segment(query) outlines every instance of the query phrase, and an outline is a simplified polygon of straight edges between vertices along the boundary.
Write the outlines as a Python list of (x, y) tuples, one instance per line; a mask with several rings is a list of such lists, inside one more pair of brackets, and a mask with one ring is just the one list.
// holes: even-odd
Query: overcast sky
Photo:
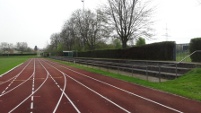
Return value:
[[(50, 41), (50, 37), (52, 33), (56, 33), (61, 31), (62, 27), (67, 19), (69, 19), (73, 11), (77, 9), (82, 9), (83, 5), (81, 0), (0, 0), (0, 42), (6, 42), (16, 44), (16, 42), (27, 42), (29, 47), (34, 48), (35, 44), (39, 48), (44, 48)], [(178, 43), (189, 43), (190, 39), (196, 37), (201, 37), (201, 4), (199, 4), (198, 0), (152, 0), (155, 7), (154, 19), (155, 23), (154, 27), (155, 31), (155, 35), (152, 40), (146, 41), (149, 43), (168, 40), (171, 41), (175, 41)], [(85, 0), (85, 8), (92, 9), (92, 10), (101, 4), (107, 2), (107, 0)], [(169, 37), (163, 36), (167, 33)]]

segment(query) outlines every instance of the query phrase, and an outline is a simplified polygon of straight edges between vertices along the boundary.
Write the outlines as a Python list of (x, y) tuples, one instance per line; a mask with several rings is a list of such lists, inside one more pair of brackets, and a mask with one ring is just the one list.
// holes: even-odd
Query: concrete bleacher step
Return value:
[(169, 61), (156, 61), (138, 60), (132, 60), (106, 59), (88, 58), (75, 58), (59, 57), (55, 57), (55, 59), (58, 59), (66, 61), (79, 63), (82, 64), (89, 65), (111, 69), (133, 73), (143, 74), (144, 75), (160, 77), (169, 79), (173, 79), (181, 76), (193, 68), (198, 67), (198, 66), (201, 67), (201, 64), (189, 63), (180, 63)]

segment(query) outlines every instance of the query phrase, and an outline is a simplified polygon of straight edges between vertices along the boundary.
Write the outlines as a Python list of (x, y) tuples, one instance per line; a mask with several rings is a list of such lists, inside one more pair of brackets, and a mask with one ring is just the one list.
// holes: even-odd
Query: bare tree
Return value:
[(65, 50), (82, 50), (83, 46), (81, 45), (83, 45), (81, 39), (82, 35), (81, 37), (81, 32), (79, 31), (80, 29), (78, 27), (78, 21), (77, 19), (79, 15), (78, 11), (77, 11), (73, 13), (70, 19), (66, 21), (64, 25), (60, 34), (62, 40), (63, 46)]
[(143, 35), (144, 38), (146, 36), (149, 37), (151, 36), (151, 33), (149, 32), (151, 29), (149, 25), (151, 24), (150, 17), (150, 16), (152, 12), (152, 8), (148, 8), (146, 4), (143, 4), (139, 1), (141, 0), (108, 0), (109, 4), (109, 6), (106, 13), (109, 15), (112, 21), (112, 25), (114, 26), (116, 32), (121, 40), (122, 44), (122, 48), (126, 48), (127, 46), (127, 41), (135, 39)]
[(16, 44), (17, 48), (17, 50), (21, 51), (21, 53), (22, 53), (26, 51), (28, 47), (28, 44), (25, 42), (17, 42), (17, 46)]
[(58, 33), (53, 33), (50, 38), (51, 42), (51, 44), (52, 50), (56, 50), (57, 51), (58, 46), (61, 41), (60, 40), (60, 34)]
[(78, 38), (80, 38), (80, 41), (83, 46), (84, 47), (89, 49), (90, 50), (94, 50), (96, 45), (98, 42), (103, 40), (103, 39), (108, 37), (110, 33), (108, 28), (105, 23), (107, 22), (107, 20), (104, 16), (102, 11), (101, 13), (101, 10), (97, 10), (96, 13), (91, 12), (93, 11), (88, 10), (80, 11), (82, 10), (77, 10), (73, 15), (73, 17), (76, 22), (76, 33)]
[(2, 42), (0, 45), (0, 49), (1, 49), (3, 54), (8, 53), (10, 49), (10, 44), (6, 42)]

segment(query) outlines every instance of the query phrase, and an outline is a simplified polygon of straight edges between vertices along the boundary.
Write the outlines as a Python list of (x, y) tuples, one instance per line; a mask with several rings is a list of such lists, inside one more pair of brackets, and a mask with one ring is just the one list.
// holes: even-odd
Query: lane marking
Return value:
[[(113, 85), (108, 83), (94, 78), (86, 75), (86, 74), (81, 73), (73, 70), (62, 65), (59, 66), (63, 67), (64, 67), (64, 68), (69, 70), (73, 72), (86, 77), (96, 81), (103, 84), (107, 85), (119, 90), (132, 95), (140, 98), (153, 103), (163, 107), (171, 110), (179, 113), (183, 113), (183, 112), (171, 107), (165, 105), (150, 99), (136, 94), (132, 92), (126, 90)], [(55, 63), (51, 62), (54, 64), (57, 64)], [(50, 62), (49, 60), (48, 62)]]
[[(65, 90), (62, 90), (67, 88), (65, 87), (67, 86), (66, 83), (67, 85), (66, 81), (67, 82), (66, 78), (66, 74), (56, 68), (51, 65), (50, 66), (52, 67), (59, 71), (59, 72), (63, 74), (65, 81), (64, 79), (65, 84), (64, 82), (64, 88), (62, 89), (61, 88), (54, 78), (54, 76), (53, 78), (50, 74), (50, 76), (57, 86), (62, 92), (62, 93), (67, 99), (71, 104), (75, 110), (79, 113), (81, 113), (79, 110), (71, 100), (67, 95), (65, 92)], [(56, 112), (56, 110), (53, 111)], [(57, 108), (59, 107), (54, 107)], [(48, 63), (48, 65), (49, 65), (49, 64)], [(62, 97), (63, 97), (63, 96), (62, 95)]]
[(30, 107), (31, 111), (33, 108), (33, 102), (31, 102)]
[(16, 66), (4, 73), (0, 75), (0, 78), (12, 71), (23, 64), (22, 62), (21, 64), (20, 64)]
[[(15, 90), (17, 88), (26, 82), (33, 76), (33, 74), (27, 80), (19, 84), (19, 85), (17, 85), (17, 86), (7, 91), (6, 91), (9, 88), (7, 87), (8, 88), (3, 91), (4, 93), (2, 93), (0, 95), (1, 98), (4, 95), (11, 92), (11, 91)], [(21, 75), (21, 74), (30, 63), (32, 60), (30, 60), (29, 63), (22, 69), (21, 72), (17, 74), (16, 76), (13, 77), (12, 79), (10, 79), (4, 83), (9, 82), (11, 80), (13, 81), (8, 86), (11, 86), (17, 78), (18, 76)], [(13, 80), (12, 80), (13, 79)], [(2, 84), (1, 85), (2, 85)]]
[[(30, 94), (33, 94), (31, 97), (31, 99), (30, 110), (33, 110), (34, 108), (34, 97), (33, 97), (35, 89), (35, 84), (34, 86), (35, 81), (34, 83), (35, 79), (35, 74), (36, 70), (35, 59), (34, 60), (34, 72), (32, 82), (32, 93)], [(32, 112), (33, 111), (31, 111), (31, 112)]]
[[(44, 85), (48, 78), (49, 74), (49, 73), (45, 67), (43, 67), (46, 71), (46, 78), (37, 89), (33, 92), (31, 93), (33, 94), (31, 94), (21, 102), (16, 106), (7, 113), (9, 113), (13, 112), (15, 110), (20, 106), (26, 101), (34, 94)], [(43, 66), (43, 65), (42, 64), (42, 66)]]
[[(0, 85), (1, 85), (10, 81), (16, 78), (17, 75), (18, 77), (30, 63), (32, 60), (31, 60), (24, 66), (26, 67), (22, 67), (24, 68), (17, 74), (16, 75), (16, 76), (14, 76), (6, 81), (1, 82), (1, 84)], [(23, 64), (22, 62), (21, 66)], [(20, 65), (19, 64), (19, 66), (20, 66)], [(1, 75), (1, 77), (2, 77), (2, 76)]]
[(34, 97), (33, 95), (31, 98), (31, 101), (33, 101)]
[(79, 84), (86, 88), (97, 95), (111, 103), (122, 110), (128, 113), (132, 113), (121, 106), (111, 100), (104, 96), (92, 89), (85, 85), (79, 81), (71, 77), (67, 74), (63, 72), (54, 66), (49, 64), (47, 64), (51, 66), (62, 73), (63, 73), (68, 77)]
[[(60, 87), (58, 84), (54, 78), (53, 80), (53, 78), (50, 74), (50, 76), (58, 87), (59, 87), (60, 90), (62, 91), (64, 92), (62, 92), (67, 99), (71, 104), (73, 107), (77, 112), (77, 113), (81, 113), (77, 107), (73, 102), (68, 96)], [(66, 76), (67, 75), (53, 66), (43, 61), (45, 63), (49, 65), (57, 70), (63, 74), (65, 79), (66, 79)], [(66, 81), (67, 81), (68, 80), (66, 80)], [(65, 86), (66, 86), (66, 85), (65, 84)], [(66, 88), (65, 87), (65, 89), (66, 89)]]
[(131, 112), (122, 107), (116, 103), (104, 96), (92, 89), (80, 82), (66, 74), (66, 76), (67, 76), (73, 80), (74, 81), (86, 88), (94, 93), (98, 95), (102, 98), (106, 100), (114, 105), (124, 111), (128, 113), (132, 113)]

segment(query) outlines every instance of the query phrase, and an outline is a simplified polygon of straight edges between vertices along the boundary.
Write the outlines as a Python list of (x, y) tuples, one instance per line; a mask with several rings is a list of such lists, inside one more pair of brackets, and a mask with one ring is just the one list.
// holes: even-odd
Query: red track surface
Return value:
[(201, 113), (201, 103), (170, 94), (158, 91), (134, 84), (128, 83), (123, 81), (100, 75), (92, 73), (66, 66), (43, 59), (31, 59), (7, 74), (0, 78), (0, 113), (5, 113), (9, 112), (18, 113), (49, 113), (53, 112), (60, 113), (75, 113), (77, 112), (88, 113), (92, 112), (97, 113), (122, 113), (124, 112), (141, 113)]

